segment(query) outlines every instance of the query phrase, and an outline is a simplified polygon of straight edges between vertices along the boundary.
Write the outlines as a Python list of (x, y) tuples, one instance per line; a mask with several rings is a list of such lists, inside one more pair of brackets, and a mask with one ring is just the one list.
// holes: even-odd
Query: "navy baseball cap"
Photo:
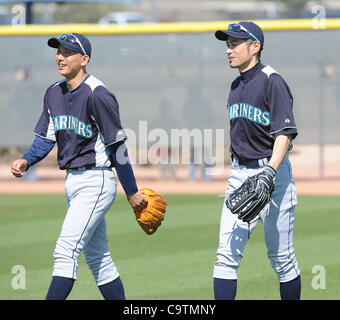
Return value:
[(229, 24), (227, 30), (218, 30), (215, 32), (215, 36), (218, 40), (225, 41), (228, 39), (228, 36), (231, 36), (235, 38), (244, 39), (251, 39), (260, 42), (261, 48), (262, 49), (263, 49), (264, 41), (264, 35), (262, 29), (256, 24), (252, 22), (247, 22), (242, 22), (230, 24)]
[(91, 46), (90, 42), (84, 35), (77, 33), (64, 33), (55, 38), (50, 38), (47, 42), (49, 46), (53, 48), (58, 48), (60, 44), (61, 45), (67, 49), (71, 50), (72, 51), (81, 53), (82, 55), (86, 55), (91, 56)]

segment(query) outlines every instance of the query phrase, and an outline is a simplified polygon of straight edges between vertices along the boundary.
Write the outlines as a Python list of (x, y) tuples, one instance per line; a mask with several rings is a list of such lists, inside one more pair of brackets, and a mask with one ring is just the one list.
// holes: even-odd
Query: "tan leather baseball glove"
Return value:
[(156, 232), (157, 228), (162, 224), (160, 223), (164, 220), (166, 209), (167, 203), (164, 197), (157, 192), (152, 190), (148, 188), (144, 188), (140, 190), (140, 191), (148, 201), (148, 205), (143, 211), (139, 212), (135, 212), (136, 218), (137, 221), (146, 234), (150, 235)]

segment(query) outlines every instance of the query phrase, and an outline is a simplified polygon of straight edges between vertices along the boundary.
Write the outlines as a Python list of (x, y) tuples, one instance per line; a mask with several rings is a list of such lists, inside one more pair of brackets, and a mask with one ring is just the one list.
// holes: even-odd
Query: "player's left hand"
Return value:
[(257, 175), (258, 181), (256, 188), (257, 188), (257, 192), (266, 192), (267, 194), (271, 194), (274, 189), (274, 177), (275, 179), (276, 172), (273, 168), (268, 165), (267, 165), (262, 172)]
[(256, 175), (250, 177), (237, 189), (226, 199), (226, 205), (230, 210), (233, 214), (237, 214), (239, 219), (245, 222), (249, 222), (256, 217), (265, 206), (269, 203), (272, 193), (274, 189), (274, 180), (276, 173), (274, 169), (267, 165), (262, 172)]
[(129, 203), (133, 209), (135, 213), (141, 212), (142, 211), (147, 207), (148, 203), (148, 201), (141, 192), (142, 191), (137, 191), (135, 194), (131, 195), (127, 195), (127, 198)]

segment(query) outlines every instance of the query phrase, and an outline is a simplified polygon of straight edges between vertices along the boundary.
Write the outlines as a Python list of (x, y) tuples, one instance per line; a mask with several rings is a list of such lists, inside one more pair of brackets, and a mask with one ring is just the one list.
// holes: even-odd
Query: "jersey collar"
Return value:
[(83, 80), (79, 85), (78, 87), (71, 91), (69, 91), (70, 94), (74, 94), (81, 86), (90, 76), (90, 74), (87, 74), (85, 78)]
[(264, 66), (262, 64), (260, 60), (255, 66), (245, 72), (239, 74), (241, 75), (241, 79), (246, 81), (246, 82), (250, 80), (257, 72), (257, 71), (261, 70)]

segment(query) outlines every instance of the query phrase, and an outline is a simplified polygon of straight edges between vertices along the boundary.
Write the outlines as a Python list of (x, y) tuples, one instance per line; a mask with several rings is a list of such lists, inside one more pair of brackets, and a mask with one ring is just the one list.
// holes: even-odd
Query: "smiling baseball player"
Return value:
[(60, 169), (67, 170), (65, 186), (68, 209), (54, 253), (54, 264), (53, 277), (46, 298), (56, 300), (66, 299), (77, 277), (79, 253), (84, 252), (87, 263), (102, 294), (105, 299), (125, 299), (124, 289), (116, 267), (112, 260), (108, 246), (106, 230), (105, 215), (115, 200), (116, 192), (116, 179), (111, 167), (115, 168), (128, 200), (135, 212), (141, 212), (147, 205), (147, 201), (137, 187), (124, 142), (127, 137), (121, 125), (118, 103), (114, 95), (106, 88), (102, 82), (86, 72), (86, 68), (91, 56), (91, 44), (85, 36), (77, 33), (68, 33), (48, 40), (48, 45), (57, 49), (56, 60), (59, 73), (64, 79), (51, 85), (45, 93), (43, 111), (34, 131), (36, 136), (33, 143), (23, 158), (13, 161), (11, 168), (14, 177), (22, 177), (24, 172), (47, 155), (57, 142), (58, 148), (58, 161)]
[[(214, 34), (218, 40), (226, 41), (228, 61), (231, 68), (237, 68), (241, 74), (232, 82), (227, 106), (230, 124), (230, 147), (232, 164), (226, 197), (222, 212), (220, 224), (219, 244), (217, 252), (217, 260), (214, 265), (214, 287), (215, 299), (234, 299), (237, 291), (237, 273), (247, 241), (251, 233), (261, 220), (263, 224), (268, 257), (280, 283), (281, 299), (299, 299), (301, 288), (300, 274), (293, 247), (294, 211), (297, 201), (296, 190), (288, 157), (288, 151), (292, 140), (298, 135), (292, 111), (293, 100), (289, 87), (280, 75), (272, 67), (262, 65), (260, 58), (264, 43), (264, 36), (260, 27), (252, 22), (241, 22), (228, 25), (228, 30), (219, 30)], [(249, 208), (247, 205), (237, 211), (232, 210), (243, 200), (241, 190), (248, 196), (255, 197), (255, 191), (271, 200), (260, 212), (247, 216)]]

